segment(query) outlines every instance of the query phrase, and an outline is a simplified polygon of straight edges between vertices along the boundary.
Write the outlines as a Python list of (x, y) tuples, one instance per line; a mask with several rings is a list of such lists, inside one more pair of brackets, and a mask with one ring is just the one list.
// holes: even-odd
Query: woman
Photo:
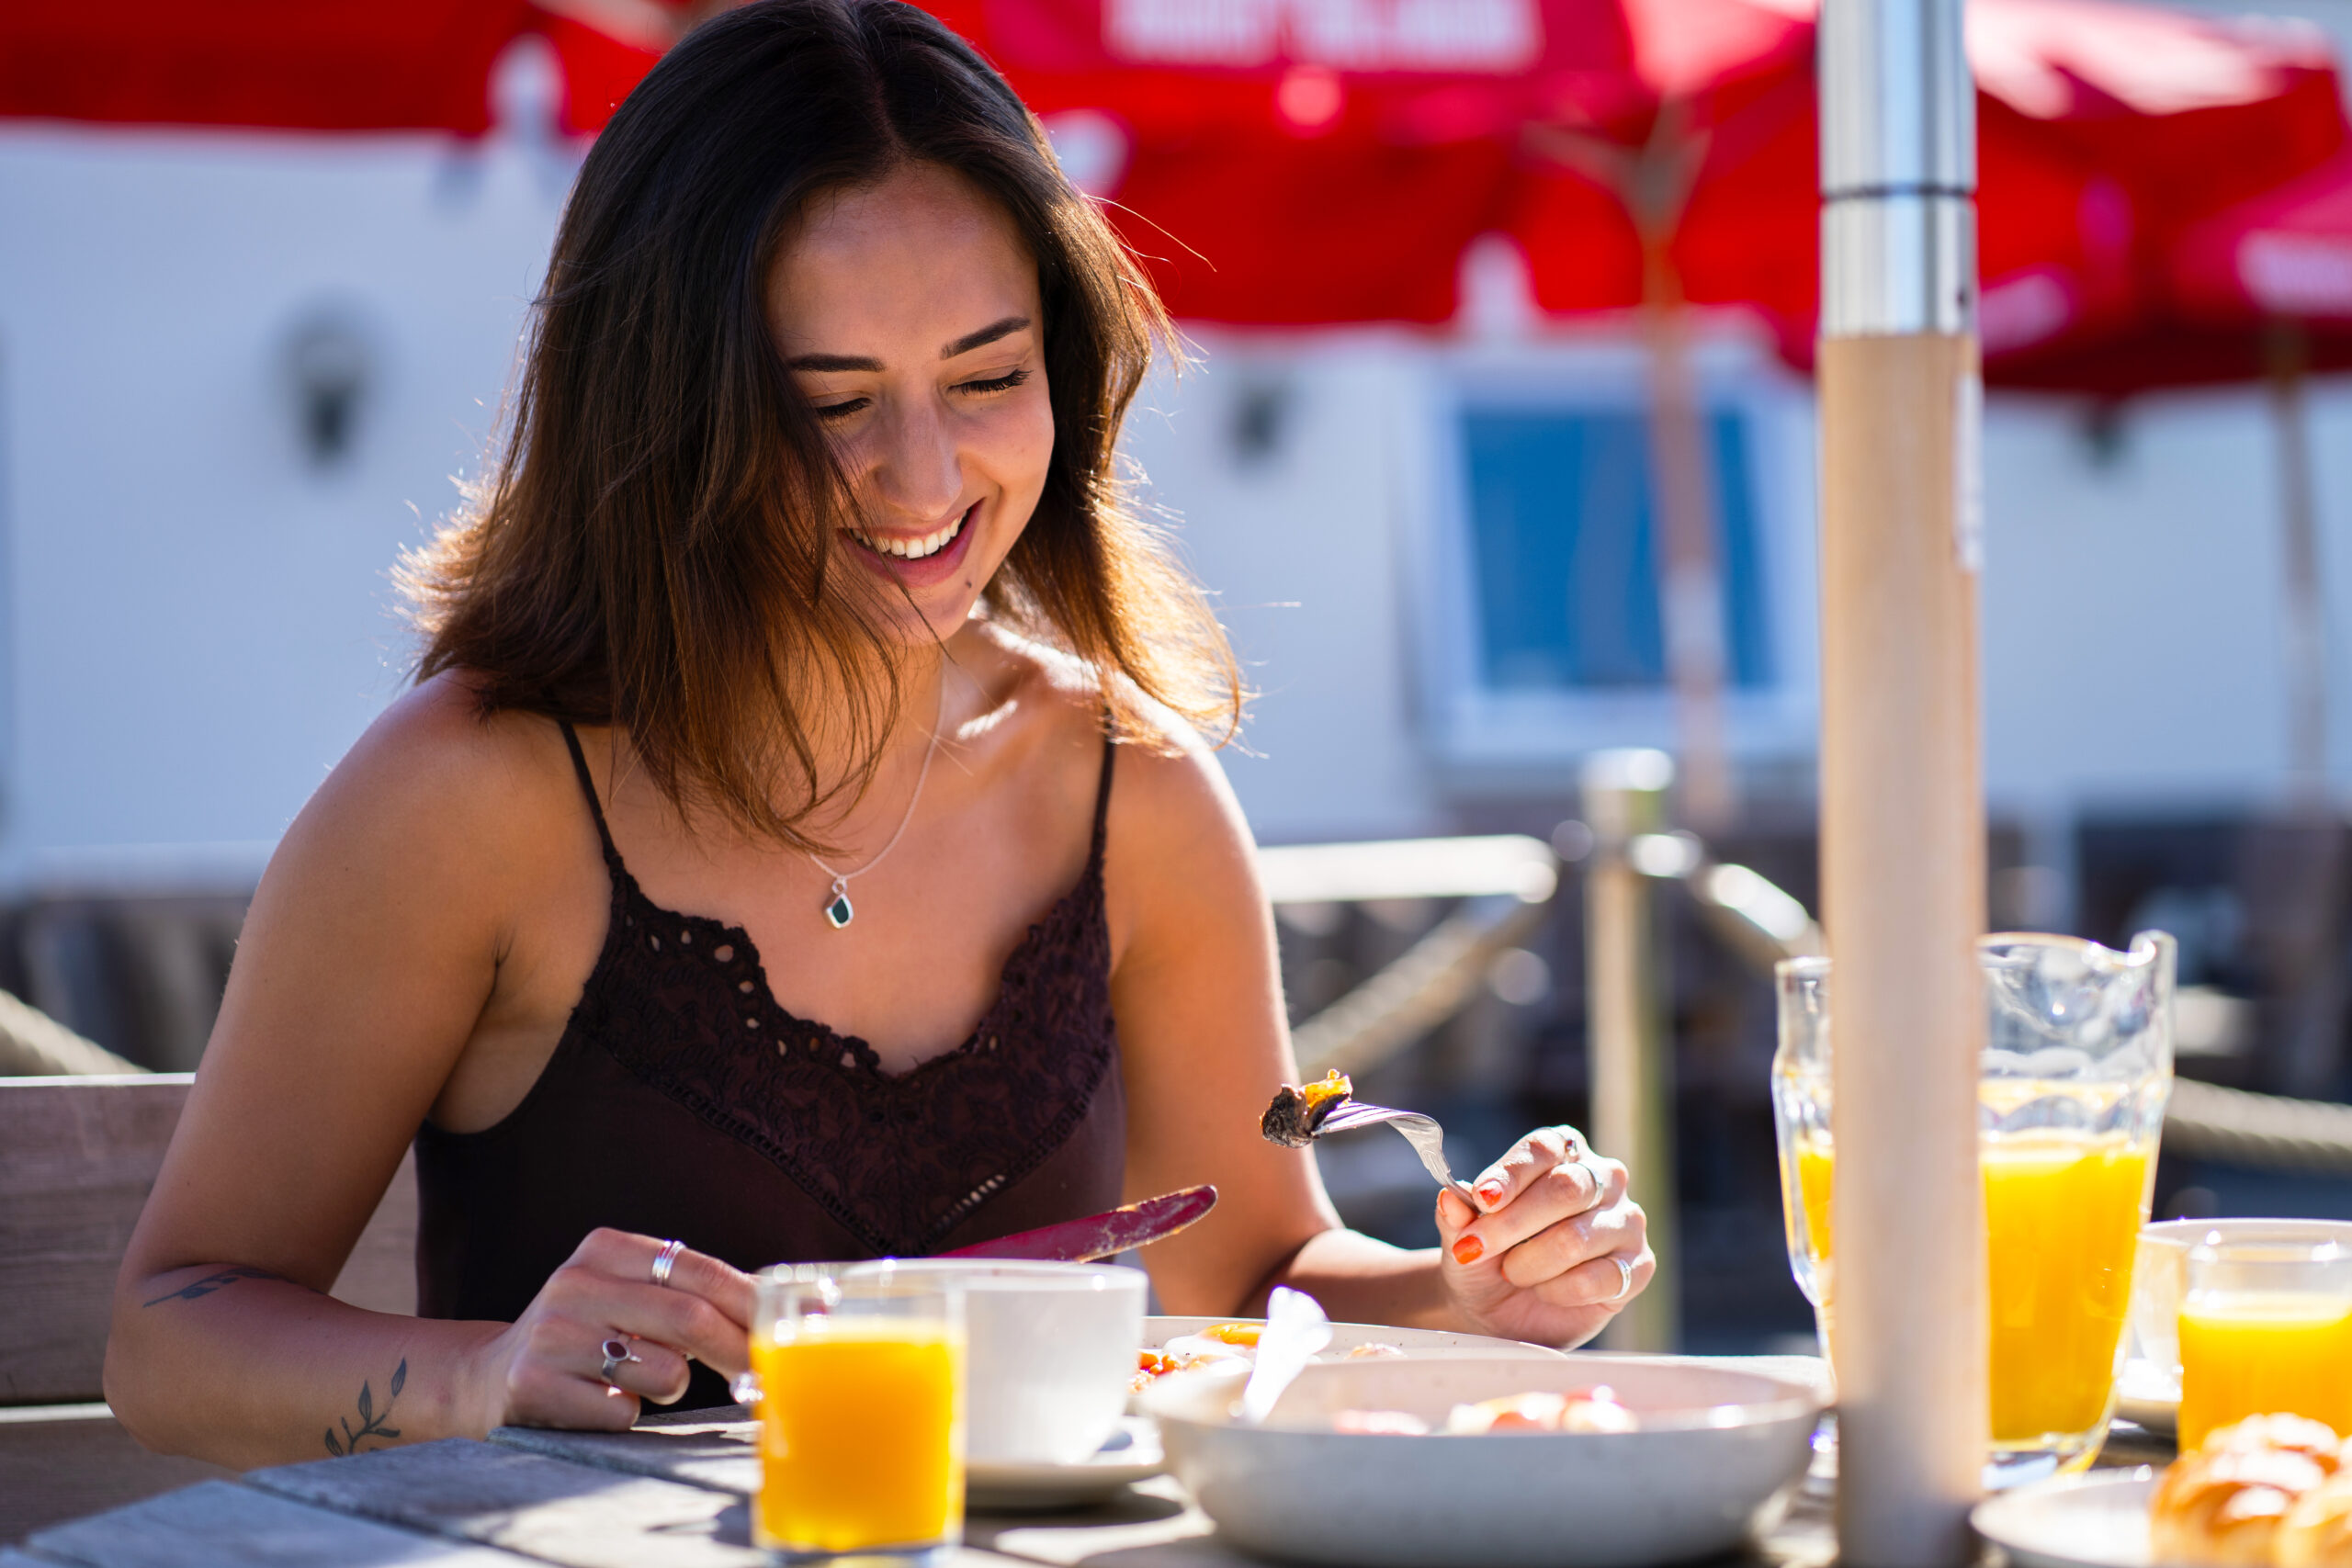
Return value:
[[(1340, 1228), (1306, 1156), (1261, 1140), (1256, 1114), (1290, 1067), (1271, 929), (1245, 827), (1202, 736), (1229, 734), (1239, 709), (1232, 658), (1200, 597), (1121, 499), (1113, 446), (1164, 321), (1147, 286), (1001, 80), (935, 20), (894, 0), (768, 0), (713, 21), (677, 48), (623, 105), (586, 162), (559, 236), (501, 467), (409, 576), (425, 640), (419, 683), (372, 727), (290, 828), (254, 899), (210, 1049), (120, 1277), (106, 1382), (115, 1411), (148, 1444), (243, 1467), (523, 1424), (610, 1427), (743, 1368), (750, 1269), (780, 1259), (933, 1252), (1204, 1180), (1222, 1193), (1212, 1218), (1144, 1253), (1168, 1311), (1233, 1314), (1288, 1282), (1346, 1319), (1450, 1325), (1566, 1344), (1593, 1335), (1653, 1268), (1620, 1166), (1581, 1155), (1566, 1129), (1532, 1134), (1477, 1179), (1478, 1207), (1440, 1196), (1441, 1250), (1402, 1252)], [(423, 1205), (418, 1319), (364, 1313), (323, 1295), (413, 1139)]]

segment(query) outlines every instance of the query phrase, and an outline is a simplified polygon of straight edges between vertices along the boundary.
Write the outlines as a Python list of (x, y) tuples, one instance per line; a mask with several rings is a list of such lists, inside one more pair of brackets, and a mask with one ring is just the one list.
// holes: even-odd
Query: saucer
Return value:
[(968, 1462), (967, 1472), (967, 1506), (974, 1511), (999, 1512), (1050, 1511), (1098, 1504), (1132, 1483), (1162, 1473), (1166, 1467), (1157, 1427), (1148, 1419), (1126, 1416), (1098, 1451), (1086, 1460), (1069, 1464)]
[(2177, 1431), (2178, 1392), (2177, 1378), (2150, 1361), (2135, 1357), (2127, 1361), (2119, 1375), (2116, 1389), (2116, 1414), (2154, 1433), (2169, 1436)]
[(2022, 1486), (1977, 1505), (1970, 1519), (1979, 1536), (2006, 1551), (2013, 1568), (2150, 1568), (2148, 1509), (2158, 1481), (2155, 1471), (2143, 1469), (2098, 1472)]

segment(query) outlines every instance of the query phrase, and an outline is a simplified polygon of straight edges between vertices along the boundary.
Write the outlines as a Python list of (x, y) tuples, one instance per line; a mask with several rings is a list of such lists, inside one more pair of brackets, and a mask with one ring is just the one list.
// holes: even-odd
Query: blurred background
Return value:
[[(1227, 767), (1262, 842), (1283, 847), (1521, 834), (1537, 849), (1463, 849), (1453, 877), (1391, 852), (1272, 862), (1292, 1014), (1378, 1100), (1436, 1111), (1474, 1167), (1532, 1122), (1592, 1113), (1588, 911), (1605, 867), (1638, 869), (1679, 1265), (1668, 1333), (1692, 1348), (1752, 1348), (1812, 1331), (1783, 1257), (1769, 1092), (1774, 958), (1815, 908), (1813, 23), (1807, 0), (957, 0), (935, 7), (1003, 68), (1165, 289), (1192, 365), (1150, 385), (1126, 436), (1142, 494), (1217, 600), (1262, 697)], [(700, 13), (644, 0), (125, 3), (0, 13), (0, 987), (138, 1067), (183, 1072), (201, 1055), (249, 891), (292, 814), (403, 681), (409, 649), (390, 574), (480, 469), (569, 182), (612, 105)], [(1994, 924), (2123, 941), (2152, 926), (2180, 939), (2182, 1073), (2224, 1088), (2331, 1103), (2347, 1097), (2346, 800), (2352, 754), (2352, 182), (2339, 62), (2352, 52), (2352, 0), (2239, 7), (1973, 0), (1983, 180), (1983, 672)], [(2163, 1162), (2159, 1213), (2352, 1214), (2352, 1162), (2322, 1135), (2285, 1152), (2192, 1138)], [(1431, 1239), (1427, 1181), (1395, 1139), (1329, 1147), (1329, 1179), (1352, 1221), (1404, 1243)], [(1776, 938), (1770, 899), (1728, 923), (1701, 868), (1744, 866), (1804, 906)]]

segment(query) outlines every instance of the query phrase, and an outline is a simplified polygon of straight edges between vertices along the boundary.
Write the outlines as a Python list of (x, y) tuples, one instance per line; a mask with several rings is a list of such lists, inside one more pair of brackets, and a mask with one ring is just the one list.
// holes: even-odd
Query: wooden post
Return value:
[(1825, 0), (1819, 17), (1823, 228), (1822, 338), (1817, 360), (1822, 430), (1822, 879), (1825, 922), (1836, 978), (1832, 999), (1834, 1316), (1831, 1349), (1839, 1397), (1839, 1560), (1849, 1568), (1953, 1568), (1976, 1557), (1965, 1516), (1979, 1493), (1989, 1444), (1986, 1248), (1975, 1122), (1985, 1001), (1973, 944), (1984, 929), (1985, 880), (1978, 713), (1976, 570), (1978, 566), (1973, 96), (1962, 47), (1961, 0)]
[(1824, 446), (1822, 838), (1824, 918), (1837, 979), (1833, 1005), (1834, 1214), (1842, 1561), (1858, 1568), (1929, 1568), (1972, 1556), (1964, 1514), (1978, 1494), (1988, 1442), (1984, 1237), (1975, 1120), (1984, 999), (1972, 943), (1984, 929), (1985, 873), (1978, 750), (1976, 585), (1955, 544), (1954, 434), (1976, 358), (1966, 336), (1887, 336), (1824, 341), (1818, 359)]
[(1613, 1350), (1669, 1351), (1679, 1348), (1679, 1281), (1670, 1032), (1663, 1016), (1666, 976), (1657, 910), (1649, 882), (1629, 858), (1634, 838), (1665, 830), (1667, 793), (1674, 779), (1674, 762), (1661, 751), (1636, 749), (1600, 751), (1586, 759), (1581, 776), (1581, 807), (1594, 840), (1585, 874), (1587, 1040), (1590, 1089), (1590, 1137), (1597, 1150), (1628, 1166), (1633, 1197), (1645, 1207), (1657, 1270), (1645, 1292), (1625, 1307), (1603, 1333), (1602, 1344)]

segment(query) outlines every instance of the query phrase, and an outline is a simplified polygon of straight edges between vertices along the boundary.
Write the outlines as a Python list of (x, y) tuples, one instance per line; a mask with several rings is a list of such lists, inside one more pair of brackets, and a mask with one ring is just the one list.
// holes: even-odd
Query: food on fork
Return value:
[(1291, 1147), (1307, 1147), (1325, 1120), (1352, 1095), (1352, 1085), (1347, 1076), (1333, 1068), (1324, 1079), (1301, 1086), (1281, 1085), (1261, 1119), (1261, 1134), (1268, 1141)]
[[(2213, 1568), (2264, 1568), (2287, 1561), (2285, 1522), (2306, 1496), (2318, 1492), (2338, 1468), (2340, 1450), (2331, 1428), (2291, 1416), (2256, 1416), (2211, 1433), (2199, 1449), (2175, 1461), (2165, 1472), (2150, 1505), (2150, 1547), (2154, 1562)], [(2296, 1536), (2298, 1552), (2324, 1540), (2330, 1527), (2315, 1511), (2311, 1527)], [(2296, 1557), (2296, 1563), (2352, 1562), (2352, 1557)]]

